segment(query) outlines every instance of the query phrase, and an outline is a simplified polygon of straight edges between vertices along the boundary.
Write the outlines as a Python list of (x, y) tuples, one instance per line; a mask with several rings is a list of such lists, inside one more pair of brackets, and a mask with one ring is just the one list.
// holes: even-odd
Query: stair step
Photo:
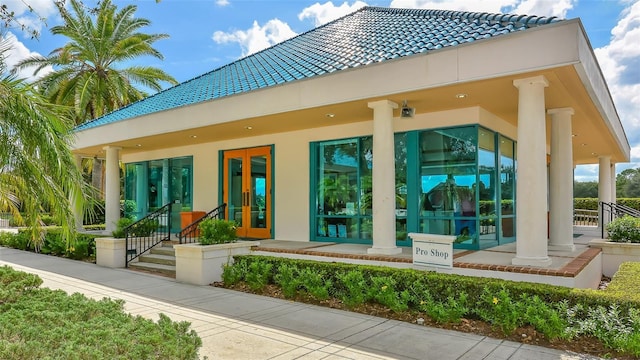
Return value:
[(175, 257), (175, 251), (173, 247), (171, 246), (161, 246), (159, 247), (155, 247), (150, 250), (151, 255), (152, 254), (163, 255)]
[(158, 254), (153, 252), (151, 254), (143, 255), (139, 257), (139, 262), (159, 264), (174, 266), (176, 265), (176, 260), (175, 256), (171, 255)]
[(147, 272), (158, 273), (170, 276), (175, 278), (175, 273), (176, 271), (175, 266), (166, 265), (146, 262), (133, 262), (128, 265), (130, 269), (146, 271)]

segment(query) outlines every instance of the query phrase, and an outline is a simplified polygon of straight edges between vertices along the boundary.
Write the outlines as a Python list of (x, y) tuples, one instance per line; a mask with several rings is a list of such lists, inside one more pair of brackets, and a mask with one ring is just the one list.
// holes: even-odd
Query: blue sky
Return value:
[[(153, 23), (144, 32), (169, 34), (170, 38), (156, 42), (156, 47), (164, 56), (164, 60), (149, 58), (139, 60), (145, 64), (160, 67), (181, 82), (192, 78), (351, 12), (365, 5), (374, 6), (496, 12), (581, 19), (600, 64), (632, 148), (632, 163), (616, 165), (618, 173), (627, 168), (640, 167), (640, 44), (640, 0), (407, 0), (327, 1), (323, 2), (296, 0), (163, 0), (157, 4), (155, 0), (111, 0), (119, 7), (134, 3), (138, 8), (136, 15), (148, 19)], [(65, 42), (65, 38), (51, 35), (45, 25), (35, 19), (26, 10), (25, 3), (30, 5), (38, 15), (47, 18), (48, 27), (60, 22), (52, 0), (3, 0), (22, 23), (42, 27), (40, 39), (35, 40), (15, 28), (2, 35), (14, 44), (14, 49), (6, 61), (10, 65), (33, 53), (45, 55)], [(580, 181), (597, 180), (597, 165), (576, 167), (575, 178)], [(31, 78), (31, 73), (22, 72), (22, 76)], [(89, 5), (94, 0), (84, 0)]]

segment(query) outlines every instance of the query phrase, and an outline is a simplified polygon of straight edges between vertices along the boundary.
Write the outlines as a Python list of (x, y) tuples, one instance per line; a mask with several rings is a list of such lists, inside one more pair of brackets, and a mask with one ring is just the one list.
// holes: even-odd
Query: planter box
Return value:
[(601, 239), (598, 239), (589, 241), (589, 246), (602, 249), (603, 257), (603, 276), (612, 277), (618, 269), (621, 263), (631, 261), (640, 262), (640, 243), (624, 243), (612, 242)]
[(96, 251), (96, 265), (112, 268), (125, 268), (126, 244), (126, 240), (122, 238), (102, 237), (95, 239)]
[(250, 241), (240, 241), (235, 243), (211, 245), (189, 244), (174, 245), (176, 260), (176, 281), (199, 285), (207, 285), (222, 280), (222, 272), (224, 264), (233, 264), (233, 256), (249, 254), (252, 246), (258, 246), (260, 242)]

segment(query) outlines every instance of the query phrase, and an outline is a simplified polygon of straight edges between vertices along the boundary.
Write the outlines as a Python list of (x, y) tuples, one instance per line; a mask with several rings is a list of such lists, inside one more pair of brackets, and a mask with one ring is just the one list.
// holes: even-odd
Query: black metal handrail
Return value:
[(163, 241), (170, 239), (171, 229), (171, 208), (173, 204), (169, 203), (154, 211), (137, 221), (123, 229), (125, 233), (126, 245), (126, 268), (129, 264), (133, 260)]
[(634, 217), (640, 217), (640, 211), (630, 207), (624, 205), (613, 203), (599, 202), (600, 211), (601, 237), (604, 238), (605, 234), (605, 225), (610, 222), (614, 220), (615, 218), (627, 215)]
[(223, 219), (225, 211), (227, 204), (223, 202), (223, 204), (212, 210), (206, 214), (201, 218), (188, 225), (182, 229), (178, 234), (180, 244), (191, 243), (196, 243), (199, 235), (199, 225), (203, 220), (208, 219)]

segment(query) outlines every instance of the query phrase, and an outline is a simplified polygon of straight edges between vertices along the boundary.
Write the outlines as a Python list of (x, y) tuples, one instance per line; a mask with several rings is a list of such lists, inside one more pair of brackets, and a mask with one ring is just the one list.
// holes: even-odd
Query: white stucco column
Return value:
[(550, 219), (549, 249), (574, 251), (573, 232), (573, 170), (572, 137), (571, 123), (574, 112), (573, 108), (555, 108), (547, 112), (551, 117), (551, 143), (550, 182)]
[[(599, 202), (610, 203), (612, 202), (611, 193), (612, 195), (611, 188), (611, 167), (610, 156), (599, 156), (599, 166), (598, 189), (598, 198)], [(600, 219), (599, 226), (605, 226), (608, 222), (609, 216), (606, 210), (609, 209), (605, 207), (605, 213), (604, 219)]]
[(368, 249), (368, 254), (399, 254), (402, 250), (396, 246), (395, 215), (395, 166), (393, 116), (393, 110), (399, 106), (395, 103), (387, 100), (382, 100), (368, 103), (368, 107), (373, 109), (373, 157), (372, 180), (372, 209), (373, 231), (373, 247)]
[(612, 162), (611, 165), (611, 202), (613, 203), (617, 203), (617, 197), (616, 178), (616, 170), (615, 168), (616, 164)]
[(611, 187), (612, 189), (611, 180), (612, 178), (611, 173), (611, 169), (610, 156), (599, 156), (599, 167), (598, 190), (598, 197), (599, 201), (604, 202), (610, 203), (612, 201), (611, 194)]
[(106, 153), (106, 167), (105, 190), (105, 231), (110, 234), (114, 230), (116, 229), (116, 224), (120, 217), (120, 185), (119, 162), (119, 153), (120, 147), (106, 146), (104, 149)]
[(547, 241), (547, 175), (546, 152), (546, 125), (544, 89), (549, 83), (543, 75), (529, 78), (514, 80), (513, 85), (519, 90), (517, 136), (517, 166), (516, 175), (517, 181), (516, 204), (516, 257), (512, 259), (512, 264), (518, 265), (546, 267), (550, 265), (551, 261), (548, 256)]
[[(83, 225), (84, 212), (83, 205), (83, 199), (76, 195), (80, 194), (71, 194), (70, 201), (75, 221), (75, 227), (77, 231), (84, 230)], [(82, 168), (82, 159), (81, 155), (75, 154), (74, 156), (75, 164), (80, 171)]]

